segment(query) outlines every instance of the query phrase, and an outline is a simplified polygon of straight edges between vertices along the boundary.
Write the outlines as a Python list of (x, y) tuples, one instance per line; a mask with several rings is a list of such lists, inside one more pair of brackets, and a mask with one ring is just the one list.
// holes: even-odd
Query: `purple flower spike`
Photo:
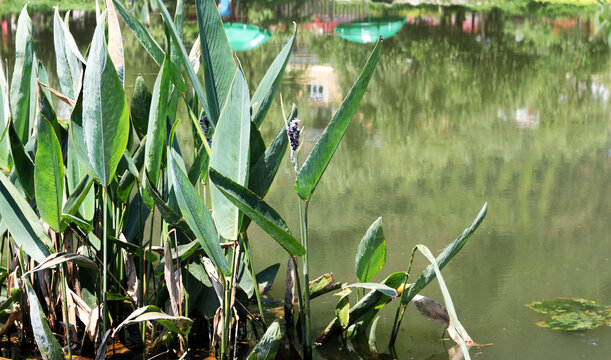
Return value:
[(202, 116), (199, 121), (200, 125), (201, 128), (205, 136), (209, 146), (210, 145), (211, 145), (212, 138), (211, 129), (211, 125), (209, 120), (206, 115), (202, 115)]
[(298, 172), (298, 167), (297, 163), (296, 154), (299, 148), (300, 142), (300, 138), (301, 130), (299, 127), (300, 122), (295, 116), (290, 122), (286, 131), (288, 136), (291, 148), (290, 159), (294, 166), (296, 172)]

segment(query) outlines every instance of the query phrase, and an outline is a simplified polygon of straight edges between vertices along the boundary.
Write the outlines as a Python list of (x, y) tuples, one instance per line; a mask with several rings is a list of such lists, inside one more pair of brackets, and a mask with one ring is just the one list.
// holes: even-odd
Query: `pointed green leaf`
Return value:
[(295, 26), (294, 34), (278, 55), (276, 57), (274, 61), (259, 84), (251, 100), (251, 120), (259, 127), (260, 127), (271, 105), (276, 92), (279, 87), (285, 69), (291, 55), (297, 32), (297, 27)]
[[(16, 131), (12, 122), (10, 122), (8, 130), (8, 136), (11, 148), (11, 153), (14, 163), (14, 169), (16, 172), (17, 178), (23, 190), (28, 198), (33, 199), (34, 197), (34, 163), (29, 155), (26, 151)], [(30, 141), (36, 142), (36, 138), (32, 138)]]
[(83, 108), (83, 92), (81, 91), (78, 96), (77, 100), (71, 115), (71, 119), (69, 131), (69, 140), (73, 149), (74, 154), (84, 171), (92, 178), (96, 178), (95, 172), (90, 162), (85, 141), (82, 112)]
[(147, 130), (149, 117), (149, 113), (151, 106), (152, 96), (141, 74), (139, 74), (135, 82), (130, 109), (132, 124), (139, 138), (142, 139), (147, 134)]
[(124, 326), (131, 324), (148, 321), (155, 321), (174, 333), (183, 335), (185, 336), (189, 334), (193, 322), (194, 321), (188, 318), (180, 316), (171, 316), (164, 313), (154, 305), (147, 305), (134, 311), (121, 323), (116, 328), (113, 333), (113, 337)]
[(179, 54), (182, 60), (194, 90), (203, 108), (205, 113), (210, 114), (205, 97), (204, 90), (192, 65), (183, 43), (182, 42), (170, 15), (166, 7), (161, 0), (156, 0), (164, 22), (168, 27), (171, 37), (180, 50)]
[(292, 236), (287, 225), (277, 212), (255, 194), (249, 190), (217, 172), (214, 168), (210, 168), (209, 176), (212, 182), (223, 195), (263, 229), (287, 251), (291, 256), (301, 256), (305, 254), (305, 250), (301, 244)]
[(111, 58), (121, 83), (124, 85), (125, 73), (125, 64), (122, 38), (116, 10), (112, 1), (105, 1), (107, 20), (108, 44), (108, 50), (110, 58)]
[[(436, 261), (440, 269), (443, 269), (447, 264), (462, 248), (473, 233), (476, 230), (483, 220), (487, 212), (487, 203), (482, 208), (471, 225), (453, 242), (448, 245), (441, 254), (437, 257)], [(402, 295), (401, 300), (402, 304), (408, 304), (413, 298), (416, 295), (436, 277), (435, 270), (433, 265), (428, 265), (416, 282), (411, 285)]]
[(146, 29), (144, 25), (137, 19), (122, 5), (120, 1), (112, 0), (113, 3), (116, 9), (128, 26), (133, 32), (138, 40), (151, 56), (158, 65), (162, 64), (164, 57), (164, 52)]
[(26, 287), (28, 300), (30, 304), (30, 320), (37, 346), (42, 356), (43, 360), (52, 360), (65, 359), (65, 355), (61, 347), (50, 328), (36, 294), (28, 279), (24, 279)]
[(92, 220), (94, 215), (95, 207), (95, 194), (91, 189), (93, 184), (93, 180), (79, 161), (76, 152), (74, 143), (68, 135), (67, 147), (68, 152), (66, 168), (67, 192), (69, 196), (64, 206), (63, 212), (74, 215), (78, 212), (85, 220)]
[(226, 259), (220, 246), (219, 239), (214, 223), (210, 214), (204, 203), (192, 186), (178, 162), (176, 153), (172, 150), (168, 157), (169, 167), (168, 165), (169, 174), (175, 190), (178, 203), (182, 214), (186, 220), (189, 226), (199, 241), (202, 247), (218, 269), (228, 277), (231, 273)]
[(218, 121), (226, 99), (231, 105), (231, 99), (227, 99), (232, 83), (236, 67), (231, 48), (215, 1), (213, 0), (197, 0), (196, 3), (201, 47), (201, 51), (208, 109), (207, 113), (211, 122), (216, 125)]
[(198, 150), (192, 165), (189, 171), (188, 176), (191, 183), (195, 186), (200, 178), (204, 181), (207, 175), (210, 159), (207, 151), (205, 145), (202, 144)]
[(129, 135), (129, 110), (121, 82), (109, 56), (104, 35), (104, 21), (100, 20), (96, 28), (91, 46), (83, 83), (83, 128), (88, 157), (97, 178), (103, 186), (107, 186), (112, 181), (118, 164), (126, 148)]
[(43, 261), (50, 253), (49, 249), (53, 247), (38, 217), (16, 188), (4, 174), (0, 172), (0, 212), (2, 215), (2, 219), (8, 228), (18, 248), (23, 247), (24, 252), (30, 256), (37, 262)]
[[(167, 122), (166, 118), (170, 84), (169, 80), (170, 74), (170, 61), (168, 57), (164, 61), (156, 80), (153, 91), (147, 129), (147, 138), (144, 158), (145, 176), (150, 178), (151, 183), (157, 186), (161, 170), (161, 163), (165, 148), (165, 143), (167, 135)], [(150, 209), (155, 205), (147, 189), (145, 184), (142, 184), (142, 192), (145, 203)]]
[(18, 20), (15, 44), (15, 62), (10, 91), (10, 100), (12, 115), (12, 119), (17, 133), (20, 139), (24, 144), (29, 139), (30, 100), (31, 92), (36, 92), (36, 87), (31, 87), (32, 75), (34, 63), (34, 46), (32, 36), (33, 30), (33, 26), (27, 11), (27, 6), (24, 7), (19, 16)]
[(4, 65), (2, 61), (0, 61), (0, 133), (0, 169), (8, 170), (12, 165), (12, 160), (10, 156), (10, 145), (8, 137), (8, 127), (10, 123), (9, 95), (7, 79), (4, 73)]
[(24, 274), (23, 276), (39, 271), (56, 267), (58, 265), (62, 264), (66, 262), (70, 262), (79, 266), (92, 269), (97, 269), (98, 267), (96, 263), (90, 259), (83, 255), (74, 253), (59, 252), (52, 254), (34, 268)]
[(67, 199), (62, 211), (62, 213), (73, 215), (78, 211), (81, 205), (90, 194), (90, 190), (93, 184), (93, 179), (86, 174), (82, 178), (74, 188), (70, 195)]
[(54, 25), (53, 29), (56, 64), (56, 68), (62, 93), (70, 99), (75, 100), (81, 84), (82, 68), (81, 63), (71, 49), (67, 37), (72, 37), (70, 33), (64, 30), (65, 26), (56, 7), (54, 15)]
[(283, 336), (279, 321), (280, 320), (275, 320), (269, 327), (261, 339), (253, 349), (246, 360), (272, 360), (276, 358), (276, 353), (277, 353), (283, 338)]
[(135, 168), (130, 171), (129, 169), (125, 170), (122, 176), (118, 186), (117, 193), (119, 198), (122, 202), (126, 202), (128, 199), (134, 184), (139, 177), (136, 177), (133, 173), (135, 169), (138, 174), (143, 167), (144, 163), (144, 159), (146, 144), (146, 135), (141, 141), (133, 157), (133, 165)]
[(309, 155), (300, 171), (296, 180), (295, 189), (299, 196), (304, 200), (308, 200), (311, 196), (337, 148), (355, 113), (370, 80), (379, 58), (381, 41), (379, 39), (364, 68), (359, 77), (333, 117), (331, 121), (325, 129)]
[(387, 296), (394, 297), (396, 297), (398, 294), (396, 290), (384, 284), (378, 283), (368, 283), (362, 282), (364, 283), (357, 283), (346, 285), (346, 287), (351, 288), (349, 287), (362, 288), (369, 289), (378, 291)]
[(38, 146), (35, 160), (34, 179), (37, 205), (42, 218), (55, 232), (60, 232), (61, 213), (62, 211), (64, 175), (63, 158), (59, 141), (49, 121), (44, 116), (40, 116), (38, 123)]
[[(251, 126), (249, 111), (249, 96), (247, 84), (241, 69), (236, 69), (235, 76), (227, 102), (227, 106), (224, 107), (212, 140), (212, 151), (210, 166), (240, 185), (244, 186), (248, 181), (249, 151), (250, 130)], [(211, 191), (212, 206), (216, 225), (221, 236), (226, 239), (237, 239), (238, 227), (241, 220), (238, 208), (222, 195), (216, 187), (212, 186)]]
[(355, 261), (357, 278), (362, 282), (368, 282), (381, 270), (385, 263), (386, 259), (386, 244), (382, 226), (382, 218), (380, 217), (371, 225), (359, 244)]

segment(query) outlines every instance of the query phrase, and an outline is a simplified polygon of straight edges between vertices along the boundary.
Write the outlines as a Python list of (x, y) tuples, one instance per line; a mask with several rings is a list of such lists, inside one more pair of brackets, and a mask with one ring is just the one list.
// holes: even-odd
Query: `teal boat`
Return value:
[(259, 27), (255, 25), (244, 24), (240, 23), (225, 23), (224, 26), (230, 45), (233, 51), (247, 51), (252, 50), (260, 46), (269, 40), (272, 36), (271, 31)]
[(385, 39), (394, 36), (402, 27), (406, 23), (406, 18), (396, 18), (390, 19), (386, 18), (384, 19), (371, 19), (365, 22), (360, 21), (343, 24), (337, 26), (334, 31), (339, 36), (347, 40), (359, 43), (369, 43), (377, 41), (377, 40), (380, 35)]

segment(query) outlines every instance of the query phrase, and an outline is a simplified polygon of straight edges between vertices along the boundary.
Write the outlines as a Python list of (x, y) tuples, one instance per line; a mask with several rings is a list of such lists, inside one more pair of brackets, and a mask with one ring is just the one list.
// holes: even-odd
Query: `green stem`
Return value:
[(103, 303), (103, 332), (101, 333), (106, 333), (108, 326), (108, 318), (107, 295), (107, 282), (108, 278), (107, 255), (107, 188), (103, 186), (102, 190), (103, 202), (103, 236), (102, 240), (103, 244)]
[[(395, 316), (389, 342), (389, 346), (393, 347), (395, 343), (403, 317), (404, 316), (407, 304), (404, 305), (401, 301), (403, 297), (402, 295), (400, 300), (399, 298), (399, 302)], [(411, 254), (410, 260), (406, 274), (406, 278), (403, 284), (403, 291), (407, 290), (406, 289), (407, 283), (413, 262), (415, 253), (418, 248), (414, 247)]]
[(255, 289), (254, 290), (261, 318), (265, 329), (265, 322), (264, 313), (259, 292), (258, 286), (258, 282), (255, 275), (254, 266), (252, 261), (250, 257), (250, 251), (249, 247), (248, 238), (246, 234), (241, 235), (242, 243), (248, 264), (249, 264), (250, 271)]
[(65, 323), (66, 339), (68, 349), (68, 353), (69, 359), (72, 359), (71, 349), (70, 328), (70, 322), (68, 316), (68, 304), (66, 278), (66, 274), (67, 270), (65, 262), (61, 268), (61, 273), (62, 295), (64, 303), (63, 310), (63, 315)]
[(308, 360), (312, 359), (312, 351), (311, 328), (310, 305), (309, 282), (309, 258), (308, 235), (308, 227), (307, 229), (308, 222), (307, 214), (309, 201), (306, 200), (303, 210), (300, 203), (301, 226), (302, 228), (301, 236), (303, 245), (306, 251), (304, 257), (303, 269), (304, 281), (304, 305), (303, 310), (305, 318), (304, 344), (303, 343), (304, 358)]

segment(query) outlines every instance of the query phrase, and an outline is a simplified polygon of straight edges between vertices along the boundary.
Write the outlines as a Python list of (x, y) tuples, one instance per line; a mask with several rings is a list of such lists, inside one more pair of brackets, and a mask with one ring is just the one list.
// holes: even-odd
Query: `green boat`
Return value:
[(230, 45), (233, 51), (247, 51), (252, 50), (260, 46), (269, 40), (272, 36), (271, 31), (259, 27), (255, 25), (244, 24), (240, 23), (225, 23), (224, 26)]
[(343, 24), (337, 26), (334, 31), (339, 36), (347, 40), (359, 43), (371, 43), (376, 41), (380, 35), (385, 39), (394, 36), (402, 27), (406, 23), (406, 18), (395, 18), (391, 19), (386, 18), (382, 19), (371, 19), (365, 22), (361, 21)]

